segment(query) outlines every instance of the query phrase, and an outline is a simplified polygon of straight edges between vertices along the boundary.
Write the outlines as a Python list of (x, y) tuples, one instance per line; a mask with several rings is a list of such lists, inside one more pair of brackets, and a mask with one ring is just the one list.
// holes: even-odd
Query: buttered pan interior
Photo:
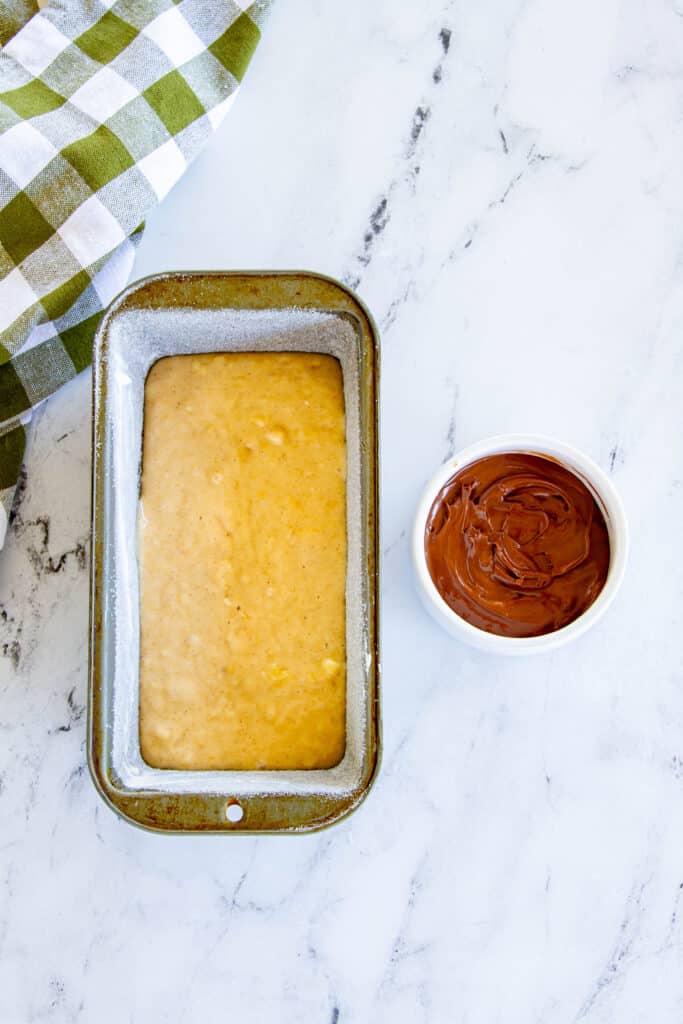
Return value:
[(344, 755), (346, 694), (345, 605), (347, 555), (345, 410), (341, 366), (333, 356), (298, 352), (244, 352), (168, 356), (153, 364), (145, 384), (142, 473), (139, 518), (140, 568), (140, 691), (139, 724), (142, 757), (151, 767), (170, 769), (318, 769), (336, 766)]

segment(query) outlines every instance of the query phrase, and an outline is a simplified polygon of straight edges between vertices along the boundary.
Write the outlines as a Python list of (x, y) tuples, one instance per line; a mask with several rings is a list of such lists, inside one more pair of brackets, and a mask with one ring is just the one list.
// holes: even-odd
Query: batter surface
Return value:
[(187, 769), (307, 769), (332, 767), (342, 759), (345, 743), (346, 442), (341, 368), (333, 357), (306, 353), (219, 354), (164, 357), (152, 367), (146, 383), (140, 521), (141, 591), (140, 740), (143, 759), (153, 767)]

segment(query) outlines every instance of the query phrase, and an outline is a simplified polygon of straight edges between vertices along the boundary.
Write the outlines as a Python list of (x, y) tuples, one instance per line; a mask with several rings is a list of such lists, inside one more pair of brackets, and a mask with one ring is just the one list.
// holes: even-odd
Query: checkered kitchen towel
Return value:
[(93, 336), (103, 308), (126, 283), (144, 218), (151, 207), (163, 198), (225, 115), (258, 41), (269, 0), (248, 4), (239, 0), (51, 0), (38, 11), (31, 0), (0, 0), (0, 409), (0, 547), (3, 540), (25, 445), (25, 429), (31, 409), (90, 364)]

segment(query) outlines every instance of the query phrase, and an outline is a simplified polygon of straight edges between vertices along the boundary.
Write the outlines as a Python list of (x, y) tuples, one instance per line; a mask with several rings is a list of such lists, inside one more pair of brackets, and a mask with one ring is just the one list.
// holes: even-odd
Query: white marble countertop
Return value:
[[(84, 755), (89, 540), (90, 380), (85, 374), (41, 410), (33, 427), (25, 486), (0, 567), (0, 879), (0, 1022), (162, 1023), (166, 1022), (528, 1024), (678, 1024), (683, 1018), (683, 707), (680, 533), (683, 514), (681, 403), (683, 354), (683, 4), (680, 0), (491, 0), (487, 3), (281, 0), (236, 104), (218, 136), (150, 222), (135, 275), (171, 268), (311, 268), (342, 278), (356, 287), (382, 327), (384, 765), (374, 791), (355, 816), (325, 833), (296, 838), (171, 837), (148, 835), (118, 820), (94, 793)], [(549, 433), (576, 444), (610, 471), (624, 498), (632, 530), (632, 557), (624, 588), (603, 623), (576, 644), (541, 659), (508, 661), (475, 652), (446, 637), (423, 613), (412, 586), (406, 535), (421, 486), (449, 452), (487, 435), (514, 430)]]

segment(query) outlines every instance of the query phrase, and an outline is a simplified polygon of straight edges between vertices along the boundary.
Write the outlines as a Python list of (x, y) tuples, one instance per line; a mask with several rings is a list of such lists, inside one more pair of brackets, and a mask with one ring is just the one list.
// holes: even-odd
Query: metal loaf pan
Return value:
[[(103, 798), (123, 817), (148, 829), (176, 832), (302, 832), (327, 826), (354, 810), (366, 794), (376, 774), (380, 757), (378, 607), (378, 343), (373, 320), (356, 297), (341, 284), (317, 274), (294, 272), (167, 273), (140, 281), (123, 292), (106, 311), (95, 340), (93, 379), (93, 496), (88, 751), (91, 774)], [(346, 411), (347, 451), (347, 700), (346, 751), (341, 763), (332, 769), (307, 771), (181, 771), (150, 768), (141, 758), (139, 738), (139, 601), (137, 521), (143, 428), (144, 383), (151, 364), (165, 355), (225, 351), (315, 351), (336, 355), (342, 366)], [(238, 802), (244, 816), (238, 822), (229, 821), (226, 808)]]

